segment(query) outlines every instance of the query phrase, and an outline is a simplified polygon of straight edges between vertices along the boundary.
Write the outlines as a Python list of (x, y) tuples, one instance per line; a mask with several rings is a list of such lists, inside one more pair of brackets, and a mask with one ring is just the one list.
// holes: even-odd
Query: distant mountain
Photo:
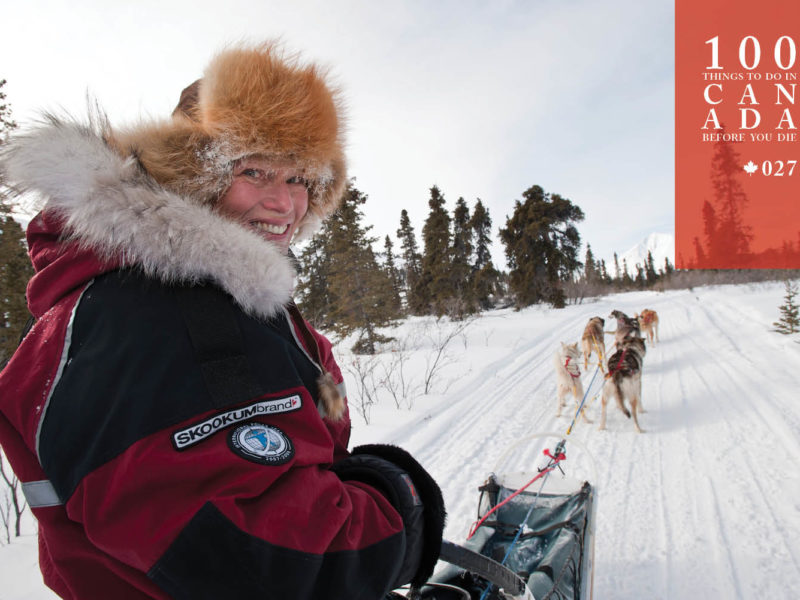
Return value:
[[(669, 258), (670, 264), (675, 265), (674, 235), (667, 233), (651, 233), (648, 237), (638, 244), (627, 251), (618, 255), (620, 269), (623, 269), (623, 259), (627, 264), (628, 273), (634, 276), (636, 273), (636, 263), (644, 265), (647, 258), (648, 251), (652, 252), (654, 263), (656, 270), (664, 268), (665, 258)], [(613, 277), (613, 255), (611, 261), (606, 263), (609, 272)]]

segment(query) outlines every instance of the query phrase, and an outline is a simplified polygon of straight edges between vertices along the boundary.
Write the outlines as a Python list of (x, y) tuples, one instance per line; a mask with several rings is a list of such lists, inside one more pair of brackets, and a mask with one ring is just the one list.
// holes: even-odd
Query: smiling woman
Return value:
[(432, 572), (440, 550), (445, 507), (437, 484), (409, 454), (390, 445), (349, 450), (350, 423), (343, 380), (329, 341), (310, 326), (291, 299), (296, 274), (288, 250), (292, 238), (336, 210), (346, 183), (340, 103), (319, 70), (266, 45), (230, 48), (214, 58), (201, 79), (187, 88), (170, 120), (138, 124), (127, 130), (51, 119), (3, 144), (0, 168), (11, 184), (45, 198), (43, 209), (28, 227), (28, 244), (36, 272), (28, 287), (28, 305), (37, 321), (0, 375), (0, 440), (39, 523), (40, 563), (46, 584), (67, 600), (221, 599), (235, 597), (378, 600), (389, 590), (409, 582), (420, 586)]
[(231, 185), (221, 198), (218, 205), (220, 212), (245, 224), (265, 239), (277, 245), (284, 253), (288, 252), (289, 245), (299, 224), (306, 215), (309, 195), (307, 181), (296, 168), (289, 166), (278, 166), (263, 158), (251, 157), (237, 162), (233, 169)]

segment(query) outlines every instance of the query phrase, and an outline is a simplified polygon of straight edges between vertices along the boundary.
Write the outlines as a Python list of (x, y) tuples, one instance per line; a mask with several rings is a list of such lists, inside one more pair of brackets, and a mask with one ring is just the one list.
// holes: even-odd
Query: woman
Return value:
[(55, 119), (7, 143), (1, 162), (7, 182), (45, 198), (44, 210), (28, 226), (29, 249), (36, 272), (28, 287), (29, 308), (37, 320), (0, 377), (0, 439), (39, 522), (40, 563), (46, 584), (66, 599), (219, 598), (377, 599), (405, 582), (420, 585), (433, 571), (441, 541), (445, 510), (437, 484), (409, 454), (393, 446), (369, 446), (347, 451), (350, 425), (341, 376), (328, 341), (307, 324), (291, 301), (294, 273), (287, 246), (299, 235), (308, 235), (337, 206), (346, 182), (340, 101), (317, 68), (288, 59), (270, 44), (229, 49), (212, 60), (202, 79), (188, 87), (170, 120), (116, 130), (103, 121), (88, 127)]

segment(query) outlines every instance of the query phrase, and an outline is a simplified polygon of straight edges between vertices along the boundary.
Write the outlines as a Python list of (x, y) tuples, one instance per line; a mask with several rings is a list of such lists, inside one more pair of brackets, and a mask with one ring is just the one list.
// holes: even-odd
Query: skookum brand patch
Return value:
[(259, 416), (286, 413), (298, 410), (302, 407), (302, 401), (300, 395), (294, 395), (289, 397), (258, 401), (246, 406), (230, 410), (213, 416), (198, 423), (173, 433), (172, 440), (174, 446), (178, 451), (183, 450), (203, 441), (218, 431), (235, 424)]
[(276, 427), (254, 422), (239, 427), (232, 431), (229, 437), (229, 446), (234, 453), (250, 461), (274, 466), (286, 463), (294, 456), (294, 449), (291, 441), (286, 434)]

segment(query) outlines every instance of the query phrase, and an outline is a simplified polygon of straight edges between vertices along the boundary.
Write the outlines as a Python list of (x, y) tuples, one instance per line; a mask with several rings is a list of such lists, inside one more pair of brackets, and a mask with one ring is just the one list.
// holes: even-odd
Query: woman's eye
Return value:
[(253, 168), (245, 168), (239, 173), (247, 177), (258, 178), (262, 177), (265, 174), (261, 170)]
[(285, 181), (289, 184), (299, 184), (308, 187), (309, 183), (307, 179), (301, 176), (297, 175), (290, 178)]

